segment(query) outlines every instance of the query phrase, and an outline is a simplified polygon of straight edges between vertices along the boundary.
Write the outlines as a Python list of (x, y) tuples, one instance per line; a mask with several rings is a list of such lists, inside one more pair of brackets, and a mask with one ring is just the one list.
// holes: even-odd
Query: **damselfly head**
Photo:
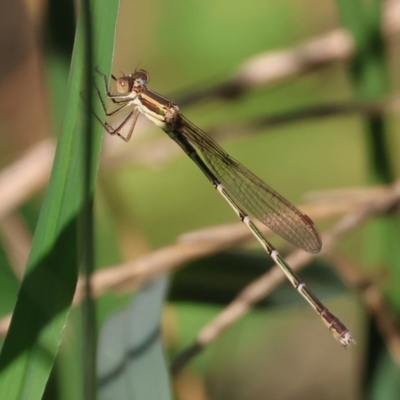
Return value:
[(136, 70), (135, 72), (126, 76), (125, 75), (121, 77), (116, 80), (116, 89), (118, 93), (122, 94), (126, 94), (134, 91), (138, 93), (138, 92), (142, 91), (149, 80), (149, 74), (144, 70)]

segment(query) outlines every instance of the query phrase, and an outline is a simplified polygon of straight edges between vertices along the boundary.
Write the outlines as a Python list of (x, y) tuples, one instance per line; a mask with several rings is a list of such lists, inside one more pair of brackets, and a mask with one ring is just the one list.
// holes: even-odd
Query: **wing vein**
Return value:
[(236, 160), (232, 158), (210, 137), (204, 132), (182, 116), (182, 124), (181, 129), (189, 142), (199, 150), (207, 165), (221, 182), (225, 188), (240, 206), (259, 220), (277, 234), (298, 247), (310, 253), (317, 253), (321, 248), (321, 239), (319, 234), (310, 218), (304, 214), (293, 205)]

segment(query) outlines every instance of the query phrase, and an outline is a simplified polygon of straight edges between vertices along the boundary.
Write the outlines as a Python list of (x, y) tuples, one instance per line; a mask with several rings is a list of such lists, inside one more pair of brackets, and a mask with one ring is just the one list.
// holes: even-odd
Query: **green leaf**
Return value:
[[(9, 400), (18, 399), (40, 400), (51, 371), (68, 315), (76, 285), (79, 261), (78, 236), (78, 221), (84, 205), (83, 187), (84, 151), (85, 107), (81, 97), (81, 93), (87, 80), (85, 69), (84, 27), (80, 17), (73, 53), (67, 96), (68, 102), (61, 134), (57, 149), (51, 178), (39, 219), (26, 271), (19, 293), (10, 328), (0, 355), (0, 398)], [(106, 73), (111, 69), (116, 21), (119, 2), (114, 0), (106, 2), (92, 2), (92, 11), (93, 25), (96, 48), (95, 64)], [(94, 134), (92, 152), (92, 171), (96, 171), (102, 138), (100, 125)], [(93, 197), (95, 174), (90, 175), (90, 192)]]
[(169, 376), (164, 356), (160, 328), (160, 317), (167, 287), (167, 277), (161, 277), (144, 287), (136, 294), (127, 308), (114, 314), (105, 324), (101, 333), (99, 347), (99, 399), (104, 400), (110, 399), (127, 400), (131, 399), (140, 400), (168, 400), (172, 398), (169, 383)]

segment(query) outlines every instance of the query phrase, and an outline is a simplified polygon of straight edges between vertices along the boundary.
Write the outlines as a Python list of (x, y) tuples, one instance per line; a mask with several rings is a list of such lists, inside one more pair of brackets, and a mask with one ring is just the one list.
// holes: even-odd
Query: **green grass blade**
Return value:
[[(381, 12), (382, 4), (381, 0), (375, 0), (366, 3), (359, 0), (337, 0), (340, 18), (342, 22), (352, 33), (355, 39), (356, 47), (356, 53), (351, 65), (351, 76), (356, 96), (362, 100), (378, 100), (387, 94), (389, 87), (387, 66), (385, 56), (385, 48), (381, 32), (381, 23), (382, 19)], [(391, 271), (391, 280), (390, 297), (396, 309), (400, 311), (400, 295), (398, 289), (400, 282), (400, 270), (398, 266), (400, 262), (400, 249), (398, 245), (400, 234), (398, 221), (390, 215), (379, 218), (369, 224), (368, 241), (366, 248), (366, 259), (370, 265), (386, 265)], [(393, 182), (395, 175), (391, 161), (391, 153), (389, 149), (389, 136), (384, 115), (372, 115), (365, 118), (365, 140), (367, 147), (368, 176), (371, 183), (376, 184), (387, 184)]]
[[(358, 98), (362, 100), (378, 100), (388, 93), (389, 87), (389, 82), (386, 62), (384, 41), (381, 35), (381, 24), (382, 18), (381, 11), (383, 2), (379, 0), (364, 2), (360, 0), (337, 0), (341, 21), (352, 33), (355, 39), (356, 53), (351, 66), (351, 76), (353, 87)], [(386, 292), (393, 308), (400, 312), (400, 295), (398, 290), (400, 283), (400, 247), (398, 246), (400, 235), (398, 218), (388, 213), (368, 223), (364, 255), (365, 264), (369, 266), (386, 268), (390, 277), (390, 285)], [(387, 184), (394, 181), (395, 173), (392, 166), (389, 142), (389, 135), (384, 115), (370, 115), (365, 118), (365, 140), (367, 147), (368, 177), (369, 181), (374, 184)], [(393, 396), (395, 390), (387, 390), (391, 385), (382, 385), (382, 377), (398, 374), (394, 363), (382, 363), (381, 359), (388, 359), (386, 345), (379, 335), (370, 335), (364, 378), (368, 392), (374, 392), (374, 398), (394, 399), (398, 397), (398, 392)]]
[[(366, 3), (359, 0), (337, 0), (340, 18), (343, 25), (350, 30), (355, 40), (356, 48), (355, 56), (352, 61), (350, 72), (355, 94), (361, 101), (373, 101), (380, 100), (389, 90), (388, 73), (385, 56), (385, 47), (381, 32), (381, 8), (383, 3), (379, 0), (375, 0)], [(373, 115), (366, 118), (366, 140), (368, 147), (369, 172), (372, 183), (389, 183), (393, 181), (394, 173), (390, 164), (390, 157), (386, 127), (382, 116)]]
[(91, 113), (93, 109), (93, 92), (92, 75), (94, 70), (93, 61), (94, 54), (93, 47), (93, 24), (90, 4), (90, 0), (83, 0), (81, 3), (81, 16), (83, 23), (86, 54), (85, 67), (85, 88), (86, 128), (83, 133), (83, 158), (84, 162), (83, 181), (83, 198), (82, 211), (80, 217), (78, 233), (78, 241), (80, 249), (78, 247), (78, 257), (81, 261), (80, 268), (85, 278), (85, 297), (82, 304), (83, 334), (84, 398), (93, 400), (97, 399), (96, 376), (97, 328), (96, 307), (91, 288), (91, 278), (94, 271), (94, 232), (93, 209), (93, 178), (96, 165), (93, 165), (94, 145)]
[[(337, 0), (340, 17), (342, 22), (352, 33), (355, 39), (356, 47), (356, 53), (351, 65), (351, 76), (356, 96), (362, 100), (377, 100), (386, 95), (389, 88), (388, 77), (385, 55), (385, 48), (381, 32), (381, 12), (382, 4), (381, 0), (375, 0), (366, 3), (359, 0)], [(397, 244), (400, 236), (398, 221), (391, 214), (372, 221), (368, 227), (368, 242), (366, 246), (365, 258), (369, 265), (386, 265), (391, 271), (391, 280), (390, 297), (396, 309), (400, 311), (400, 297), (398, 289), (400, 282), (400, 270), (398, 266), (400, 262), (400, 249)], [(365, 118), (365, 141), (367, 146), (368, 178), (372, 184), (387, 184), (393, 182), (395, 174), (392, 165), (389, 147), (389, 136), (384, 115), (372, 115)]]
[[(83, 201), (83, 146), (84, 110), (81, 95), (86, 77), (84, 73), (85, 51), (82, 21), (79, 21), (74, 48), (69, 81), (68, 100), (62, 131), (57, 150), (50, 182), (40, 215), (25, 275), (20, 290), (11, 325), (0, 356), (0, 398), (9, 400), (18, 399), (40, 399), (52, 368), (77, 282), (78, 251), (77, 240), (78, 219), (82, 211)], [(95, 63), (106, 73), (110, 71), (113, 52), (115, 29), (119, 2), (114, 0), (109, 2), (92, 2), (95, 42)], [(92, 157), (92, 171), (96, 171), (102, 137), (97, 128), (93, 138)], [(96, 176), (92, 173), (90, 187), (92, 195)]]

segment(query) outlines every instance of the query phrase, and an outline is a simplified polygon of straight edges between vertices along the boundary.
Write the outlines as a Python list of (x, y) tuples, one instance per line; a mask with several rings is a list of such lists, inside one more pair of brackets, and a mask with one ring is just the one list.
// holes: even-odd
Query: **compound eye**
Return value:
[(145, 85), (148, 83), (149, 79), (149, 75), (146, 70), (138, 69), (140, 70), (135, 71), (135, 76), (138, 80), (139, 84), (144, 85)]
[(116, 88), (117, 92), (123, 94), (128, 92), (129, 88), (128, 82), (127, 82), (126, 78), (118, 78), (116, 82)]

